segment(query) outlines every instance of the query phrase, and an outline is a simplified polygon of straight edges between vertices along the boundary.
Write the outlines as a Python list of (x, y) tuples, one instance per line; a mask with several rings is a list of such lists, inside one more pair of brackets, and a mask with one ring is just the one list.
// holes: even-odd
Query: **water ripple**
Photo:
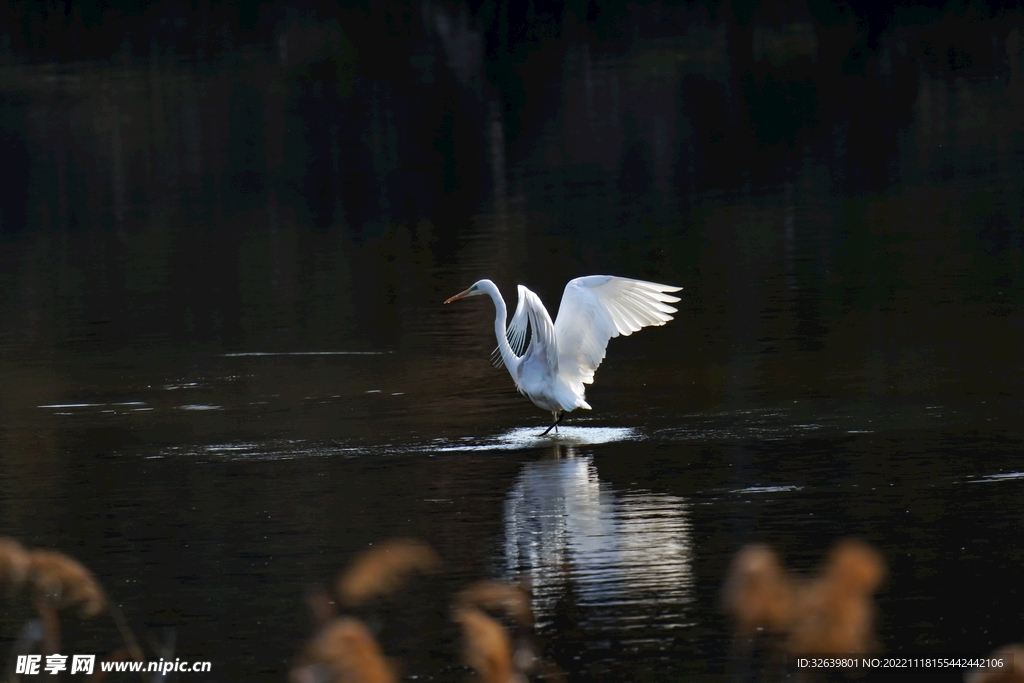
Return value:
[(783, 485), (779, 486), (753, 486), (741, 489), (730, 491), (730, 493), (738, 494), (757, 493), (773, 493), (798, 491), (803, 490), (804, 487), (795, 485)]

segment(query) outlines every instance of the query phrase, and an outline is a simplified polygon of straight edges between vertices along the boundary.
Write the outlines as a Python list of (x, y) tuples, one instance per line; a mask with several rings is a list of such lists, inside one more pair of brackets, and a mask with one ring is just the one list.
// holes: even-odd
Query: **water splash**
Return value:
[(479, 441), (470, 441), (438, 447), (433, 449), (439, 452), (466, 451), (519, 450), (556, 445), (575, 446), (594, 445), (640, 439), (640, 434), (636, 429), (620, 427), (594, 427), (568, 426), (542, 436), (539, 427), (524, 427), (516, 428), (492, 437), (486, 437)]

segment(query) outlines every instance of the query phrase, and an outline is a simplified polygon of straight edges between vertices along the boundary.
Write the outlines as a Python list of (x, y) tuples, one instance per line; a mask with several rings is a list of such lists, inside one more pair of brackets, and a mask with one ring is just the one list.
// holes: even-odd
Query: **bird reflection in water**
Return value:
[[(641, 650), (668, 650), (677, 628), (687, 622), (687, 605), (693, 600), (692, 545), (688, 503), (680, 497), (646, 492), (618, 493), (600, 480), (592, 458), (582, 454), (573, 446), (555, 445), (551, 457), (526, 464), (505, 500), (506, 570), (513, 575), (529, 575), (532, 580), (532, 597), (539, 633), (557, 633), (557, 648), (553, 642), (546, 653), (566, 669), (582, 654), (585, 644), (610, 643), (610, 652), (592, 651), (593, 658), (616, 657)], [(637, 624), (642, 622), (644, 637), (637, 637)]]

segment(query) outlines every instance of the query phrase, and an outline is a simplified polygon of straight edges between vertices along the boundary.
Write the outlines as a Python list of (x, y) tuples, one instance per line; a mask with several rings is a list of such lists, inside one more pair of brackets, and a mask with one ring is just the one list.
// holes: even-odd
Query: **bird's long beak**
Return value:
[(444, 304), (448, 304), (452, 302), (460, 299), (468, 295), (472, 288), (470, 288), (451, 297), (444, 302)]

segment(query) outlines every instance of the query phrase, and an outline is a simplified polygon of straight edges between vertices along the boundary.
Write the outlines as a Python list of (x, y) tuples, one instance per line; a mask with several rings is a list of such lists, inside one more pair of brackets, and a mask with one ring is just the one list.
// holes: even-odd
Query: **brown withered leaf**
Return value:
[(28, 581), (38, 596), (46, 598), (60, 609), (77, 606), (82, 617), (87, 618), (95, 616), (106, 608), (106, 599), (103, 591), (98, 582), (90, 571), (78, 561), (58, 551), (34, 549), (28, 552)]
[(529, 593), (522, 586), (504, 581), (490, 580), (482, 580), (472, 584), (458, 593), (455, 604), (479, 607), (503, 613), (511, 618), (521, 627), (526, 629), (533, 628), (533, 616)]
[(389, 594), (398, 589), (412, 572), (428, 573), (436, 571), (441, 567), (441, 560), (435, 551), (427, 544), (413, 539), (392, 539), (378, 544), (358, 554), (348, 568), (340, 576), (337, 583), (337, 594), (346, 605), (360, 605), (373, 598)]
[(796, 602), (797, 579), (786, 570), (776, 552), (766, 544), (756, 544), (743, 547), (734, 558), (730, 566), (723, 591), (723, 603), (725, 611), (734, 620), (736, 638), (752, 637), (760, 628), (772, 634), (787, 633), (793, 621)]
[(799, 591), (794, 621), (786, 648), (793, 654), (849, 654), (871, 652), (877, 650), (874, 633), (876, 607), (872, 596), (885, 578), (886, 566), (881, 554), (867, 543), (853, 539), (846, 539), (836, 544), (830, 552), (819, 576), (809, 582)]
[(307, 662), (291, 671), (290, 678), (293, 683), (312, 683), (332, 681), (339, 683), (396, 683), (396, 675), (368, 628), (360, 620), (350, 617), (333, 619), (308, 643), (305, 653)]
[(462, 626), (464, 641), (463, 655), (465, 663), (479, 674), (485, 683), (510, 683), (513, 679), (514, 673), (511, 642), (508, 634), (501, 624), (475, 607), (459, 606), (453, 609), (453, 619)]

